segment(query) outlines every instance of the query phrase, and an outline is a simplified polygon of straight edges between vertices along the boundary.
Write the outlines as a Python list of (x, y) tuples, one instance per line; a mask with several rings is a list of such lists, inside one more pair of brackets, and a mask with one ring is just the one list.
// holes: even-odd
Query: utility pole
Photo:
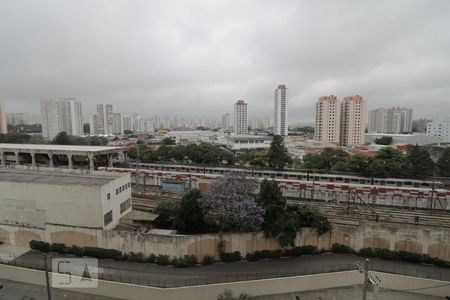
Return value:
[(44, 259), (44, 267), (45, 271), (46, 281), (47, 292), (48, 300), (52, 300), (51, 293), (50, 283), (49, 280), (48, 267), (47, 254), (45, 254), (43, 255)]
[(368, 271), (369, 269), (369, 259), (366, 259), (364, 265), (364, 270), (363, 268), (364, 274), (363, 292), (362, 300), (366, 300), (369, 280), (369, 275)]

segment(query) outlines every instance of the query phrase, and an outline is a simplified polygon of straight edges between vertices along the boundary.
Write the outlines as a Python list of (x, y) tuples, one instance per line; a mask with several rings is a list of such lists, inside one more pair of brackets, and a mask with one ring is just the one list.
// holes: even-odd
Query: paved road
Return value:
[[(327, 255), (307, 256), (264, 260), (253, 262), (218, 263), (206, 266), (197, 266), (183, 269), (150, 264), (104, 260), (99, 260), (99, 268), (100, 278), (104, 279), (156, 286), (176, 286), (193, 285), (209, 283), (238, 281), (265, 278), (306, 274), (334, 271), (351, 267), (354, 261), (364, 258), (347, 254), (325, 254)], [(428, 265), (413, 264), (399, 261), (390, 261), (373, 258), (371, 262), (371, 269), (402, 274), (450, 281), (450, 269), (441, 268)], [(19, 264), (43, 265), (42, 253), (31, 251), (14, 260)], [(69, 255), (64, 256), (55, 254), (51, 257), (74, 257)]]

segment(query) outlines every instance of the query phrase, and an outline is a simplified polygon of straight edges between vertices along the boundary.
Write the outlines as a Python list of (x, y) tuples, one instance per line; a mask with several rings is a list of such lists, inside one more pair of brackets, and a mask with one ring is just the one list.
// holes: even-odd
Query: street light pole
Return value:
[(48, 300), (52, 300), (51, 293), (50, 283), (49, 280), (48, 267), (47, 254), (45, 254), (43, 255), (44, 259), (44, 265), (46, 280), (46, 284)]
[(368, 283), (369, 277), (368, 271), (369, 269), (369, 259), (366, 259), (364, 265), (364, 278), (363, 289), (363, 293), (362, 300), (366, 300), (367, 298)]

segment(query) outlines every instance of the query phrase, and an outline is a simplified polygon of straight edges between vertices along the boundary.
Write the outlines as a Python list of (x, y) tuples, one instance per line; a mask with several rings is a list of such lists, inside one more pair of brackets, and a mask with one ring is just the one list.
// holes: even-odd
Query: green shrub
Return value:
[(84, 249), (75, 245), (71, 245), (73, 246), (67, 248), (66, 251), (69, 255), (70, 254), (77, 256), (84, 256)]
[(29, 243), (31, 249), (35, 250), (39, 250), (39, 251), (48, 253), (50, 251), (50, 247), (51, 248), (49, 243), (41, 241), (31, 240)]
[(203, 257), (202, 261), (202, 265), (210, 265), (214, 263), (214, 258), (211, 256), (207, 255)]
[(234, 251), (236, 252), (228, 253), (225, 252), (220, 254), (221, 261), (228, 263), (230, 262), (234, 262), (242, 259), (242, 256), (240, 252), (238, 251)]
[(316, 246), (306, 245), (308, 246), (304, 246), (296, 247), (294, 249), (295, 256), (308, 255), (313, 255), (318, 254), (318, 250)]
[(148, 263), (154, 263), (156, 262), (157, 256), (156, 255), (152, 253), (153, 254), (151, 254), (145, 258), (145, 262)]
[(161, 254), (156, 257), (156, 263), (159, 265), (168, 265), (170, 263), (170, 259), (169, 255), (161, 255)]
[(86, 256), (102, 259), (113, 259), (118, 260), (122, 259), (122, 254), (120, 251), (112, 249), (106, 249), (95, 247), (85, 247), (84, 250)]
[(421, 263), (422, 261), (422, 255), (417, 253), (402, 251), (400, 251), (395, 254), (395, 258), (401, 260), (407, 261), (413, 263)]
[(196, 265), (198, 263), (197, 259), (195, 255), (186, 255), (182, 258), (186, 261), (191, 265)]
[(271, 251), (269, 250), (262, 250), (260, 253), (260, 258), (263, 259), (271, 258)]
[(144, 256), (141, 252), (137, 253), (131, 252), (129, 255), (129, 260), (136, 262), (142, 263), (143, 261), (144, 263)]
[(374, 252), (372, 248), (368, 247), (370, 248), (361, 248), (358, 253), (358, 255), (366, 257), (372, 257), (374, 256)]
[(65, 244), (61, 243), (52, 243), (50, 249), (50, 251), (55, 252), (61, 254), (65, 254), (67, 251)]
[(389, 249), (375, 248), (377, 249), (373, 249), (373, 255), (376, 257), (383, 258), (381, 259), (391, 260), (396, 258), (396, 253), (393, 251), (387, 250)]
[(279, 249), (271, 251), (270, 256), (272, 258), (279, 258), (281, 257), (283, 252), (282, 251), (281, 249)]
[(246, 260), (249, 261), (258, 261), (260, 258), (259, 251), (255, 251), (254, 253), (247, 253), (246, 256)]
[(332, 246), (332, 252), (335, 253), (355, 253), (357, 252), (348, 246), (336, 243), (335, 242)]

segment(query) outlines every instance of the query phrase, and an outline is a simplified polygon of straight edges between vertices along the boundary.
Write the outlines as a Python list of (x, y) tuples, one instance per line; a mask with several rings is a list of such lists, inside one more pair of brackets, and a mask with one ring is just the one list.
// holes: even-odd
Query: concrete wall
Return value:
[[(214, 299), (226, 290), (231, 290), (236, 294), (245, 293), (251, 296), (257, 296), (326, 289), (331, 288), (360, 285), (363, 281), (363, 275), (356, 271), (329, 273), (281, 278), (217, 284), (198, 286), (165, 289), (98, 280), (98, 288), (92, 289), (66, 289), (78, 292), (129, 300), (144, 300), (151, 299), (166, 300), (173, 299), (196, 300), (209, 300)], [(380, 279), (380, 287), (395, 290), (410, 290), (414, 293), (444, 297), (449, 295), (450, 291), (447, 282), (376, 272), (370, 272)], [(42, 286), (45, 286), (45, 272), (4, 265), (0, 265), (0, 278)]]
[[(3, 242), (25, 246), (30, 239), (37, 239), (53, 242), (65, 243), (66, 245), (95, 246), (120, 250), (125, 253), (134, 252), (141, 252), (145, 254), (166, 254), (172, 256), (195, 255), (201, 260), (205, 255), (218, 256), (217, 245), (221, 238), (225, 241), (225, 248), (226, 252), (239, 251), (244, 255), (247, 253), (266, 249), (273, 250), (281, 248), (277, 239), (264, 237), (263, 233), (247, 233), (225, 234), (221, 237), (215, 234), (193, 235), (170, 235), (148, 234), (126, 231), (103, 230), (55, 225), (46, 225), (45, 230), (27, 227), (0, 225), (0, 238)], [(450, 261), (450, 229), (422, 227), (424, 226), (385, 224), (366, 222), (362, 222), (359, 226), (334, 224), (331, 232), (318, 236), (314, 230), (307, 228), (302, 229), (298, 234), (295, 242), (296, 246), (311, 245), (316, 246), (320, 249), (330, 249), (333, 243), (337, 243), (349, 246), (356, 250), (368, 247), (422, 253)]]

